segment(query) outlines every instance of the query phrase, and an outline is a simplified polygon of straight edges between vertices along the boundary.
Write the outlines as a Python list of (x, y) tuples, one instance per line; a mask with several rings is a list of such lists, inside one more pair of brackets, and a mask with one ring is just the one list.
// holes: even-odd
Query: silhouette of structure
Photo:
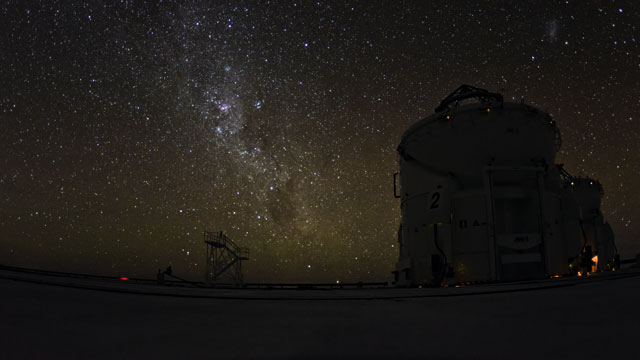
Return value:
[(230, 282), (239, 285), (243, 284), (242, 263), (243, 260), (248, 260), (249, 252), (248, 248), (239, 246), (229, 238), (221, 232), (222, 231), (216, 233), (204, 231), (204, 241), (207, 247), (206, 283), (216, 283), (224, 281)]
[(601, 185), (594, 180), (573, 178), (555, 163), (555, 156), (561, 145), (561, 138), (556, 123), (548, 113), (527, 104), (504, 102), (503, 95), (463, 84), (440, 103), (434, 114), (414, 124), (406, 130), (398, 147), (400, 172), (394, 175), (394, 195), (401, 199), (402, 221), (398, 232), (399, 256), (394, 273), (396, 286), (409, 286), (484, 281), (510, 281), (541, 278), (572, 273), (572, 269), (606, 270), (615, 263), (616, 251), (610, 226), (604, 222), (600, 211)]
[[(588, 272), (602, 271), (609, 270), (618, 266), (619, 260), (611, 226), (604, 220), (602, 212), (600, 211), (601, 199), (604, 193), (601, 183), (594, 179), (569, 176), (563, 182), (566, 191), (572, 194), (576, 201), (579, 209), (579, 214), (580, 228), (583, 241), (582, 264), (590, 266), (581, 266), (584, 268), (588, 268)], [(591, 254), (587, 250), (589, 249), (593, 250)], [(577, 264), (573, 262), (573, 268)]]

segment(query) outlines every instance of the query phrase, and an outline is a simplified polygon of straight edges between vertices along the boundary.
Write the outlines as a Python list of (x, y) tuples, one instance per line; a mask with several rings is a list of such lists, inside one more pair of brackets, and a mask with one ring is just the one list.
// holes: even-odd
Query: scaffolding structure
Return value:
[(206, 278), (206, 283), (232, 283), (238, 285), (243, 284), (242, 261), (249, 259), (249, 249), (245, 247), (240, 247), (221, 231), (218, 233), (204, 231), (204, 241), (207, 247)]

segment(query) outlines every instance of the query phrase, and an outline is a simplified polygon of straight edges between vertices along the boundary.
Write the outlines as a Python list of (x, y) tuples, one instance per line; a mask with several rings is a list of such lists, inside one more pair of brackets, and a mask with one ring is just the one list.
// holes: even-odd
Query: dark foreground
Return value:
[(629, 270), (603, 276), (503, 285), (474, 286), (456, 289), (268, 290), (231, 290), (185, 289), (92, 280), (78, 280), (0, 271), (0, 354), (2, 359), (55, 359), (138, 358), (142, 359), (231, 358), (348, 358), (503, 359), (561, 359), (637, 357), (640, 325), (640, 273)]

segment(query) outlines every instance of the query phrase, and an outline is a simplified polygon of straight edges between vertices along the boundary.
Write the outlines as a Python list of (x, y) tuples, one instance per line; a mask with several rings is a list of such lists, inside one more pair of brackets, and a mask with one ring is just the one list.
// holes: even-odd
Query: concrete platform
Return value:
[(0, 274), (0, 347), (3, 359), (66, 358), (152, 358), (156, 359), (213, 358), (426, 358), (434, 359), (483, 358), (571, 359), (584, 357), (605, 358), (638, 354), (636, 342), (640, 320), (640, 272), (631, 270), (580, 278), (561, 278), (541, 281), (431, 289), (257, 290), (178, 288), (133, 284), (123, 281), (84, 279), (21, 273), (3, 270)]

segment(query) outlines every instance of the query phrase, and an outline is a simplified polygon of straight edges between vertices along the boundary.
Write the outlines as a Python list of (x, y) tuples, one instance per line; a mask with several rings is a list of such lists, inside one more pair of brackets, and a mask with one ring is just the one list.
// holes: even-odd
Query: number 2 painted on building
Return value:
[(432, 199), (432, 203), (431, 204), (430, 209), (435, 209), (439, 207), (438, 200), (439, 202), (440, 197), (440, 193), (438, 192), (434, 192), (431, 198)]

